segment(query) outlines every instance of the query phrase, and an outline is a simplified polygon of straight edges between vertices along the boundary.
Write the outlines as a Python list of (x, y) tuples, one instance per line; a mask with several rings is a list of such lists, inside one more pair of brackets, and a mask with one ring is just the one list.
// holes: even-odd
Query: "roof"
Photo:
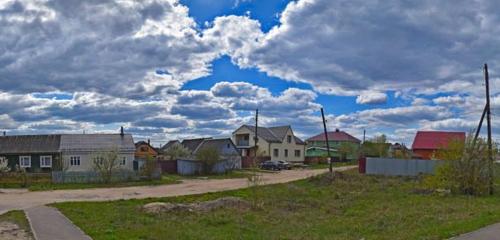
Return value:
[(59, 151), (60, 141), (61, 140), (60, 135), (19, 135), (15, 136), (0, 136), (0, 154), (7, 154), (38, 153), (54, 153)]
[[(262, 138), (268, 142), (273, 143), (281, 143), (285, 137), (288, 131), (292, 127), (289, 125), (285, 126), (280, 126), (265, 128), (267, 127), (258, 127), (257, 132), (258, 130), (257, 135), (261, 138)], [(247, 128), (253, 132), (255, 132), (255, 126), (248, 125), (244, 125), (242, 126)], [(295, 136), (294, 135), (295, 142), (298, 144), (304, 144), (304, 142), (299, 138)]]
[(219, 139), (206, 139), (202, 141), (196, 149), (195, 152), (196, 152), (202, 149), (208, 148), (212, 148), (216, 149), (222, 154), (226, 152), (225, 149), (227, 149), (227, 144), (231, 144), (232, 147), (235, 152), (239, 152), (238, 151), (236, 147), (230, 138), (223, 138)]
[(145, 141), (138, 141), (140, 142), (136, 142), (135, 145), (136, 149), (142, 145), (146, 145), (147, 146), (156, 152), (158, 152), (158, 149), (154, 147), (149, 143)]
[(123, 136), (119, 134), (65, 134), (61, 136), (61, 140), (60, 149), (63, 151), (68, 151), (72, 150), (77, 151), (96, 151), (117, 148), (121, 151), (135, 151), (135, 145), (131, 134), (124, 134)]
[[(343, 131), (341, 131), (335, 130), (337, 131), (328, 132), (328, 140), (331, 141), (345, 141), (349, 142), (360, 143), (361, 141), (355, 137)], [(323, 133), (321, 133), (306, 140), (309, 141), (326, 141), (325, 134)]]
[(412, 149), (428, 149), (432, 150), (435, 149), (439, 149), (447, 146), (450, 141), (453, 140), (465, 141), (466, 136), (465, 132), (456, 132), (434, 131), (418, 131), (415, 137), (414, 141), (412, 145)]
[(172, 140), (168, 142), (160, 148), (161, 151), (165, 151), (175, 144), (177, 143), (180, 144), (182, 143), (178, 140)]
[(207, 139), (211, 139), (209, 138), (198, 138), (196, 139), (187, 139), (183, 140), (181, 144), (186, 148), (192, 153), (193, 153), (202, 142)]

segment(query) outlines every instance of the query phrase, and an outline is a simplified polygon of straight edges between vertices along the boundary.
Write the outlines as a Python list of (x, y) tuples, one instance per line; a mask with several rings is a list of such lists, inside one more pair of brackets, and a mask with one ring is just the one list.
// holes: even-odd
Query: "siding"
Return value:
[[(0, 156), (5, 157), (8, 159), (8, 166), (13, 172), (16, 168), (16, 165), (19, 165), (19, 157), (22, 156), (30, 156), (31, 158), (31, 167), (26, 169), (27, 172), (49, 172), (53, 170), (55, 168), (57, 168), (57, 162), (59, 158), (59, 154), (57, 153), (42, 153), (38, 154), (13, 154), (5, 155), (7, 154), (0, 155)], [(42, 156), (52, 156), (52, 168), (41, 168), (40, 165), (40, 157)]]
[[(202, 173), (203, 167), (199, 161), (195, 160), (189, 160), (184, 159), (180, 160), (177, 160), (177, 173), (180, 175), (196, 175)], [(233, 169), (241, 169), (241, 157), (233, 157), (227, 160), (223, 160), (215, 164), (212, 169), (212, 173), (220, 174), (225, 173)]]

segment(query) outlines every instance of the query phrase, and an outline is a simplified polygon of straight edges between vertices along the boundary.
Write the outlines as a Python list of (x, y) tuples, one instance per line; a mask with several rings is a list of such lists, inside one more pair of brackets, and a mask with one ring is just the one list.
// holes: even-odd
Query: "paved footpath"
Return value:
[[(191, 180), (186, 180), (179, 184), (152, 186), (144, 186), (117, 188), (104, 188), (73, 190), (65, 190), (45, 191), (37, 192), (0, 190), (0, 214), (4, 213), (11, 210), (25, 210), (32, 207), (45, 205), (58, 202), (83, 201), (104, 201), (126, 199), (134, 199), (163, 197), (198, 194), (239, 189), (248, 187), (248, 181), (245, 177), (235, 179)], [(262, 185), (288, 182), (306, 178), (327, 172), (327, 169), (317, 169), (313, 170), (289, 170), (274, 174), (262, 174)], [(355, 168), (358, 166), (337, 167), (334, 171), (341, 171)]]
[(74, 240), (90, 240), (92, 239), (88, 236), (80, 229), (72, 223), (72, 222), (56, 209), (52, 207), (42, 206), (37, 206), (25, 210), (26, 214), (31, 226), (33, 234), (36, 240), (65, 240), (69, 239)]
[(480, 229), (476, 231), (461, 235), (451, 239), (454, 240), (491, 240), (500, 239), (500, 223), (498, 223)]

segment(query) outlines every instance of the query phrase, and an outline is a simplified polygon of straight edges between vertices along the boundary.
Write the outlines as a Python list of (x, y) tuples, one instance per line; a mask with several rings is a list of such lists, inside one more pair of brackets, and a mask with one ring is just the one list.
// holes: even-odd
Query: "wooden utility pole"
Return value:
[(324, 117), (324, 112), (323, 108), (321, 108), (321, 112), (323, 124), (325, 137), (327, 149), (327, 154), (329, 161), (329, 171), (332, 176), (333, 176), (333, 162), (331, 158), (330, 151), (328, 135), (326, 124), (325, 115)]
[(488, 67), (486, 63), (485, 62), (484, 67), (485, 84), (486, 90), (486, 109), (487, 131), (488, 137), (487, 141), (488, 147), (489, 169), (490, 184), (489, 189), (490, 187), (490, 194), (493, 194), (493, 164), (492, 143), (492, 139), (491, 122), (491, 118), (490, 99), (489, 82), (489, 78)]
[(254, 152), (255, 159), (257, 158), (258, 142), (258, 116), (259, 112), (257, 108), (256, 110), (255, 117), (255, 129), (254, 144), (254, 148), (255, 154)]

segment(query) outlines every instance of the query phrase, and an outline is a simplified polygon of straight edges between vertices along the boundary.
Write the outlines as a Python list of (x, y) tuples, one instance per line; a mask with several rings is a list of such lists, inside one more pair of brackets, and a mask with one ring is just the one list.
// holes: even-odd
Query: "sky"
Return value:
[(0, 130), (10, 134), (95, 133), (117, 133), (121, 125), (138, 140), (150, 139), (156, 147), (170, 140), (197, 137), (227, 137), (242, 124), (254, 124), (254, 109), (260, 109), (259, 126), (291, 125), (295, 134), (304, 139), (322, 132), (320, 109), (324, 108), (329, 130), (340, 129), (362, 139), (364, 129), (368, 139), (384, 133), (390, 141), (411, 144), (417, 130), (470, 131), (477, 127), (485, 102), (483, 64), (488, 63), (490, 75), (490, 87), (494, 140), (500, 141), (500, 51), (500, 11), (496, 10), (495, 0), (419, 1), (386, 0), (382, 1), (347, 0), (153, 0), (135, 1), (129, 0), (0, 0)]

